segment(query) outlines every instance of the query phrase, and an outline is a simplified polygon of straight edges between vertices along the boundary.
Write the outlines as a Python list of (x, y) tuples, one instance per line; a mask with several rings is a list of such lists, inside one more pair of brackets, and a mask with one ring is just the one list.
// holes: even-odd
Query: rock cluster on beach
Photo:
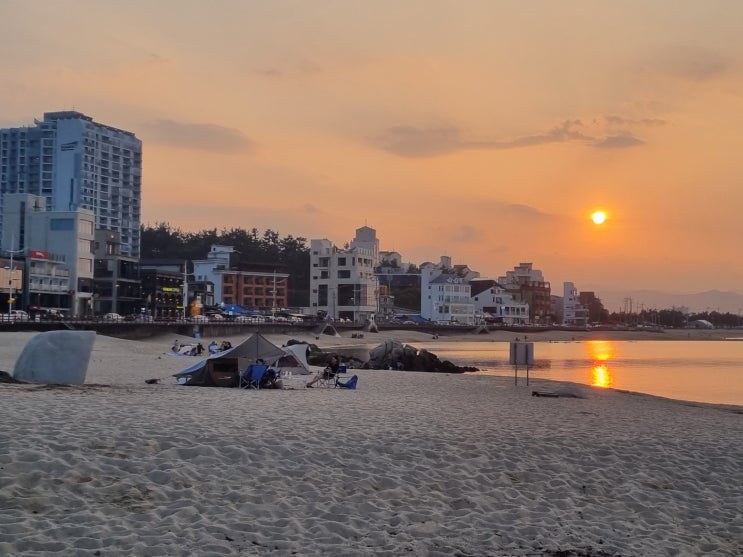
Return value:
[[(354, 368), (386, 370), (416, 371), (446, 373), (460, 373), (478, 371), (477, 367), (467, 366), (458, 366), (447, 360), (441, 360), (432, 352), (393, 340), (389, 340), (369, 350), (369, 356), (367, 360), (360, 360), (352, 356), (346, 356), (344, 361), (351, 364)], [(307, 360), (310, 365), (321, 366), (327, 365), (332, 355), (338, 352), (338, 349), (323, 350), (314, 344), (308, 344)], [(292, 339), (287, 344), (295, 344), (302, 341)]]

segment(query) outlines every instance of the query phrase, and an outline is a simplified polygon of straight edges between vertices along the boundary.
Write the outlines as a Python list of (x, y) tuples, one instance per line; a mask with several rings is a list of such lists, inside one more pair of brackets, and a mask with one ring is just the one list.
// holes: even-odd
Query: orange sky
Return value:
[[(743, 3), (736, 1), (434, 1), (238, 1), (190, 2), (171, 0), (33, 2), (6, 0), (0, 6), (0, 126), (28, 125), (48, 111), (76, 109), (107, 125), (133, 131), (144, 143), (143, 219), (146, 224), (165, 222), (187, 231), (241, 227), (346, 243), (363, 224), (376, 228), (382, 249), (399, 251), (407, 262), (437, 261), (443, 255), (495, 278), (521, 262), (533, 262), (560, 293), (563, 281), (573, 281), (579, 290), (634, 289), (692, 292), (715, 289), (743, 292), (742, 224), (743, 44)], [(599, 228), (588, 219), (593, 208), (605, 207), (610, 218)]]

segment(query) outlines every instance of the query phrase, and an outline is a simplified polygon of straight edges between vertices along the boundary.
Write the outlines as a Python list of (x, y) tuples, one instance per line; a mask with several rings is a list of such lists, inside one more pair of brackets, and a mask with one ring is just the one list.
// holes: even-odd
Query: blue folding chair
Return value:
[(239, 387), (242, 388), (255, 389), (259, 389), (262, 381), (267, 371), (269, 366), (264, 364), (252, 364), (241, 374)]

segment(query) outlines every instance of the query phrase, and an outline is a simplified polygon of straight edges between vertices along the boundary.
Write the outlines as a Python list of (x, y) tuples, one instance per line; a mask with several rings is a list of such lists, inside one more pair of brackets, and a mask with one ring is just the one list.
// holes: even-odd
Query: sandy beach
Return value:
[[(171, 376), (195, 360), (166, 355), (172, 336), (136, 341), (97, 336), (85, 386), (0, 385), (0, 555), (94, 555), (107, 556), (280, 555), (696, 556), (701, 555), (738, 556), (743, 554), (743, 408), (688, 403), (637, 394), (543, 381), (517, 386), (507, 377), (360, 370), (358, 390), (304, 389), (302, 376), (289, 380), (290, 389), (256, 391), (178, 386)], [(423, 348), (430, 335), (409, 331), (355, 339), (334, 337), (306, 338), (323, 348), (375, 342), (391, 337)], [(31, 333), (0, 333), (0, 369), (10, 371)], [(580, 334), (555, 332), (533, 341), (579, 339)], [(581, 396), (533, 397), (533, 389)], [(300, 336), (268, 335), (277, 345)], [(514, 333), (497, 333), (486, 340), (513, 340)], [(718, 331), (690, 331), (702, 340)], [(145, 384), (148, 378), (161, 378), (159, 384)]]

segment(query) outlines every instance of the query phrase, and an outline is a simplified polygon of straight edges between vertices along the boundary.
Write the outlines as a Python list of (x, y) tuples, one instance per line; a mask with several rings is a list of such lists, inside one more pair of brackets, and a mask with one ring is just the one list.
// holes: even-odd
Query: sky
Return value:
[[(48, 111), (79, 110), (100, 123), (134, 132), (143, 142), (143, 224), (165, 223), (187, 232), (244, 228), (346, 244), (363, 225), (376, 229), (382, 251), (398, 251), (406, 263), (438, 262), (442, 255), (494, 279), (523, 262), (531, 262), (559, 294), (567, 280), (583, 291), (642, 289), (687, 293), (716, 289), (743, 293), (743, 163), (743, 3), (736, 0), (596, 1), (408, 0), (343, 1), (145, 0), (70, 0), (55, 2), (0, 0), (0, 127), (31, 125)], [(606, 211), (607, 221), (597, 226), (589, 217), (597, 208)]]

